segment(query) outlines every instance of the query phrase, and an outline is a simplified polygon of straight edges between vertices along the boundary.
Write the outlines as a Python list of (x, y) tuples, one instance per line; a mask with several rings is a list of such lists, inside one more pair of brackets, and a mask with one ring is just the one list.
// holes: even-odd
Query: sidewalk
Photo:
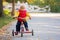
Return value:
[(11, 21), (10, 23), (4, 26), (0, 29), (0, 40), (11, 40), (12, 38), (10, 34), (9, 35), (9, 31), (8, 33), (7, 30), (10, 26), (10, 24), (11, 26), (13, 22)]

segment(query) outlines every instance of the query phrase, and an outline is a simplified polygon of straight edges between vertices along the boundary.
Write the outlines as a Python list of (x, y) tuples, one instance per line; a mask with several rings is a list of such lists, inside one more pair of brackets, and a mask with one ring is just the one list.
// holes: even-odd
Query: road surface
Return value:
[[(33, 36), (30, 34), (24, 34), (24, 36), (23, 37), (19, 37), (22, 36), (20, 34), (16, 36), (13, 37), (12, 35), (12, 40), (60, 40), (60, 17), (55, 17), (57, 18), (53, 17), (32, 17), (32, 19), (28, 21), (29, 28), (30, 32), (33, 28), (34, 32), (34, 36)], [(14, 29), (15, 31), (16, 22), (18, 21), (14, 21), (10, 26), (11, 27), (7, 29), (8, 33), (9, 31), (11, 35), (11, 31)]]

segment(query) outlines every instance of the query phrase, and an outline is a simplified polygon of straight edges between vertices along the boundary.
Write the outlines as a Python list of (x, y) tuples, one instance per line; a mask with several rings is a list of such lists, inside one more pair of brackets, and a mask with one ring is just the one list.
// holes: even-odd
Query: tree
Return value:
[(0, 0), (0, 17), (3, 16), (3, 3), (2, 5), (3, 0)]
[(46, 1), (46, 5), (50, 5), (51, 11), (52, 12), (58, 12), (56, 13), (60, 12), (60, 7), (59, 3), (60, 5), (60, 0), (46, 0), (45, 3)]

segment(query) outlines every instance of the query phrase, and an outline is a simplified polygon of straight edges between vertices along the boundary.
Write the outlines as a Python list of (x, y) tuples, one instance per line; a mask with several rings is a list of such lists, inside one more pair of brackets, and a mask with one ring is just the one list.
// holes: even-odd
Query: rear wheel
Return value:
[(32, 29), (32, 36), (34, 36), (34, 33)]
[(14, 36), (14, 30), (12, 30), (12, 36)]

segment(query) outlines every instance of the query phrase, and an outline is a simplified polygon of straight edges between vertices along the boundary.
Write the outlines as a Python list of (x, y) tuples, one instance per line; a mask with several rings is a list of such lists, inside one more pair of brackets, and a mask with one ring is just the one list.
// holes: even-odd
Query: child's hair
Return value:
[(21, 8), (19, 9), (25, 9), (25, 6), (23, 5), (19, 7)]

